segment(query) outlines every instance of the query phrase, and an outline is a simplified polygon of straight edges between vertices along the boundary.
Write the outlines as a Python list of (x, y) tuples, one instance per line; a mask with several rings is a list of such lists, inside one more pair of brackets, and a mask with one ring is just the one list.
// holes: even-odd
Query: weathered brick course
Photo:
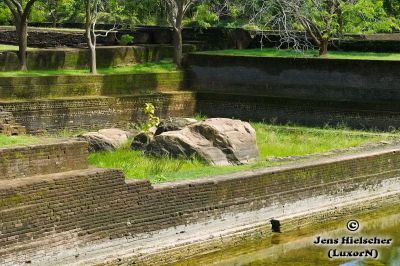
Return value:
[(158, 73), (113, 74), (111, 75), (66, 75), (33, 77), (0, 77), (0, 100), (8, 100), (17, 99), (19, 100), (28, 99), (26, 100), (39, 99), (88, 96), (113, 96), (147, 94), (162, 92), (175, 91), (179, 90), (183, 81), (183, 74), (177, 71), (176, 72)]
[(10, 101), (0, 102), (0, 110), (11, 112), (18, 123), (26, 127), (27, 132), (31, 133), (44, 132), (57, 132), (66, 129), (74, 131), (89, 130), (95, 130), (112, 127), (129, 128), (136, 122), (141, 122), (147, 118), (143, 111), (145, 103), (150, 102), (154, 104), (156, 108), (156, 115), (164, 118), (170, 116), (183, 116), (190, 117), (194, 114), (196, 106), (195, 101), (195, 94), (190, 92), (166, 92), (162, 93), (141, 94), (128, 96), (112, 97), (85, 97), (65, 99), (59, 99), (28, 101)]
[(283, 123), (292, 123), (315, 126), (323, 126), (327, 124), (335, 126), (339, 124), (357, 128), (376, 128), (386, 130), (400, 127), (400, 109), (397, 103), (400, 99), (400, 79), (398, 73), (400, 66), (400, 61), (370, 60), (350, 60), (311, 58), (285, 58), (196, 54), (189, 54), (187, 62), (188, 69), (185, 77), (188, 83), (187, 88), (197, 92), (197, 111), (211, 117), (234, 117), (238, 118)]
[(87, 159), (88, 153), (87, 143), (82, 141), (65, 141), (67, 142), (49, 144), (25, 146), (10, 148), (0, 148), (0, 180), (28, 177), (41, 174), (46, 174), (64, 172), (72, 170), (85, 169), (88, 167)]
[[(397, 146), (353, 155), (347, 155), (330, 158), (322, 158), (313, 162), (302, 162), (289, 165), (202, 179), (154, 185), (145, 180), (131, 180), (126, 182), (121, 171), (91, 168), (10, 180), (0, 180), (0, 263), (9, 259), (12, 254), (22, 250), (26, 257), (34, 262), (38, 251), (43, 249), (55, 251), (76, 242), (82, 244), (97, 241), (138, 235), (177, 226), (215, 219), (227, 213), (239, 213), (257, 210), (270, 206), (290, 204), (303, 199), (327, 195), (342, 196), (361, 187), (372, 190), (382, 182), (400, 175), (400, 151)], [(45, 237), (53, 237), (45, 246), (40, 246), (41, 241), (47, 241)], [(70, 234), (71, 240), (56, 237), (64, 234)], [(13, 262), (17, 263), (19, 259), (15, 256)], [(46, 253), (49, 259), (53, 258)]]

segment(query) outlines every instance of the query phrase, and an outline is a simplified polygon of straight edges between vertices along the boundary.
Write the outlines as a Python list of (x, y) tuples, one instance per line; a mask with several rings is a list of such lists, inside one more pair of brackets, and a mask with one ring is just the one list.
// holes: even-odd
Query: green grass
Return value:
[[(68, 28), (61, 28), (43, 27), (33, 27), (29, 26), (28, 28), (28, 32), (33, 31), (42, 31), (49, 32), (47, 31), (64, 32), (82, 32), (86, 31), (84, 29)], [(5, 30), (15, 30), (15, 26), (0, 26), (0, 29)]]
[(12, 136), (0, 135), (0, 148), (8, 147), (13, 146), (25, 145), (36, 144), (43, 142), (44, 142), (43, 138), (36, 137), (27, 135), (16, 136)]
[[(137, 64), (128, 66), (108, 68), (99, 68), (98, 71), (99, 74), (105, 74), (109, 75), (114, 74), (144, 73), (160, 73), (171, 72), (176, 71), (176, 67), (171, 60), (163, 60), (156, 63), (149, 63)], [(35, 70), (23, 72), (24, 71), (14, 71), (0, 72), (0, 77), (5, 77), (28, 76), (44, 76), (67, 75), (88, 75), (90, 74), (88, 69), (82, 69), (78, 70)]]
[(18, 46), (10, 45), (0, 44), (0, 52), (3, 51), (18, 51)]
[[(269, 57), (278, 57), (301, 58), (318, 58), (318, 52), (314, 50), (309, 50), (304, 52), (300, 52), (293, 50), (283, 49), (267, 48), (265, 49), (260, 49), (238, 50), (226, 50), (214, 51), (198, 52), (201, 54), (225, 55), (236, 56), (246, 56)], [(384, 53), (364, 52), (330, 51), (327, 56), (321, 58), (340, 59), (346, 59), (369, 60), (388, 60), (395, 61), (400, 60), (400, 53)]]
[(366, 143), (375, 142), (392, 139), (400, 136), (396, 134), (382, 133), (382, 134), (357, 131), (353, 131), (345, 129), (320, 129), (300, 127), (292, 127), (269, 125), (261, 123), (251, 123), (257, 132), (257, 142), (260, 152), (260, 158), (259, 162), (248, 165), (219, 167), (207, 165), (196, 159), (190, 160), (162, 158), (157, 158), (145, 155), (141, 152), (136, 151), (132, 151), (127, 147), (122, 148), (114, 152), (102, 152), (90, 154), (89, 159), (90, 164), (103, 168), (115, 168), (123, 170), (127, 178), (134, 179), (148, 179), (154, 183), (186, 179), (192, 179), (196, 178), (229, 173), (245, 170), (250, 170), (274, 165), (278, 164), (266, 160), (267, 157), (285, 157), (291, 155), (302, 155), (329, 151), (335, 149), (342, 149), (361, 145)]

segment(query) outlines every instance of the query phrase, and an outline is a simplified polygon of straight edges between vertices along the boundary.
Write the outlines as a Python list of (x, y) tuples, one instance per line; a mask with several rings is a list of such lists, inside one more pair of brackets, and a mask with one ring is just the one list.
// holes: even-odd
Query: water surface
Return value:
[[(265, 265), (292, 265), (296, 266), (311, 265), (341, 265), (345, 266), (378, 265), (400, 266), (400, 212), (397, 205), (385, 210), (381, 210), (371, 213), (348, 218), (337, 221), (325, 222), (312, 227), (300, 229), (286, 234), (283, 227), (283, 233), (275, 233), (270, 237), (266, 237), (237, 245), (232, 244), (225, 249), (215, 250), (208, 254), (203, 254), (185, 261), (180, 262), (174, 265), (208, 265), (225, 266), (238, 265), (242, 266)], [(391, 245), (377, 245), (373, 244), (349, 245), (341, 245), (342, 237), (350, 237), (354, 240), (361, 237), (370, 239), (376, 237), (380, 239), (392, 239)], [(366, 250), (376, 250), (379, 258), (354, 257), (355, 251), (364, 251)], [(336, 248), (336, 253), (340, 255), (340, 251), (346, 251), (346, 256), (351, 250), (353, 257), (345, 257), (330, 259), (327, 252)], [(359, 222), (360, 227), (356, 232), (352, 232), (347, 229), (347, 224), (350, 219), (354, 219)], [(317, 245), (313, 243), (319, 238), (330, 239), (331, 245)], [(333, 243), (336, 238), (339, 244)]]

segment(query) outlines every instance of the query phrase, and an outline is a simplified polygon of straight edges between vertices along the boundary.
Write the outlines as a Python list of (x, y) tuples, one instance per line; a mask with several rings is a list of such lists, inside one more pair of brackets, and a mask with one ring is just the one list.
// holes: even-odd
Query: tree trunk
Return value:
[(328, 52), (328, 50), (329, 40), (325, 39), (324, 39), (320, 41), (319, 52), (319, 56), (326, 56)]
[(57, 27), (58, 15), (58, 0), (53, 0), (53, 2), (51, 2), (51, 6), (50, 9), (52, 10), (50, 14), (51, 14), (52, 21), (52, 25), (54, 29), (55, 28)]
[(183, 47), (182, 34), (182, 29), (180, 28), (174, 28), (173, 35), (174, 54), (174, 62), (176, 65), (178, 69), (182, 68)]
[(51, 14), (52, 22), (52, 27), (55, 28), (57, 27), (57, 14), (55, 13), (57, 11), (54, 11), (54, 13)]
[(96, 47), (93, 45), (89, 45), (90, 53), (90, 70), (91, 74), (97, 74), (97, 68), (96, 51)]
[(20, 19), (20, 20), (16, 22), (16, 30), (18, 38), (19, 48), (18, 56), (19, 62), (19, 69), (22, 71), (27, 71), (27, 36), (28, 38), (27, 31), (27, 22), (26, 20), (24, 21)]

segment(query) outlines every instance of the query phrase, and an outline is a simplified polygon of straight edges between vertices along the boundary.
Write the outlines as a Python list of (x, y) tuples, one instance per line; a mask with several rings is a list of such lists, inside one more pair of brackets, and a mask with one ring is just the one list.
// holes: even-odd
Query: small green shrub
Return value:
[(185, 26), (198, 27), (206, 29), (217, 24), (219, 20), (219, 18), (217, 14), (209, 10), (209, 8), (206, 4), (202, 4), (197, 7), (197, 8), (196, 12), (193, 18), (184, 22)]
[(160, 121), (159, 116), (158, 118), (155, 114), (155, 108), (153, 104), (151, 103), (145, 103), (144, 112), (148, 117), (147, 121), (145, 122), (143, 126), (143, 130), (146, 132), (149, 131), (150, 128), (158, 125)]
[(128, 34), (125, 34), (121, 36), (120, 43), (122, 45), (127, 45), (132, 44), (132, 43), (134, 39), (134, 37)]

